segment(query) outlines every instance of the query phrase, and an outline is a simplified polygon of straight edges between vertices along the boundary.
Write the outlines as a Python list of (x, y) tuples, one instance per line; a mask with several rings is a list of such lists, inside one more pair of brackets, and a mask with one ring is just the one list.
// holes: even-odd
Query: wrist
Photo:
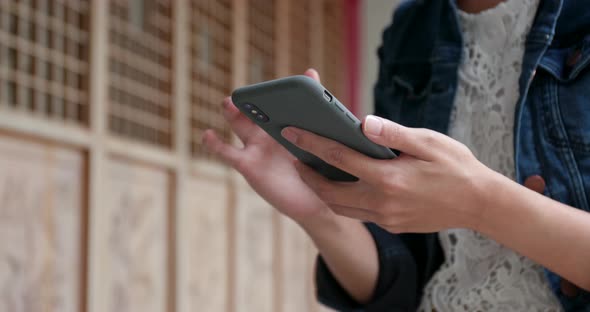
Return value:
[(482, 233), (486, 231), (486, 227), (490, 220), (491, 215), (494, 209), (494, 204), (498, 198), (504, 196), (506, 182), (507, 178), (487, 167), (483, 166), (482, 171), (474, 178), (472, 194), (474, 193), (473, 200), (467, 202), (469, 205), (467, 217), (467, 228)]
[(295, 222), (306, 231), (312, 231), (317, 228), (328, 225), (336, 223), (336, 218), (339, 217), (328, 208), (327, 207), (318, 210), (316, 213), (311, 214), (307, 214), (304, 216), (298, 218), (294, 218)]
[(329, 209), (326, 209), (321, 212), (296, 221), (314, 242), (318, 243), (318, 241), (330, 240), (344, 232), (354, 227), (354, 224), (363, 226), (360, 221), (337, 215)]
[(477, 183), (476, 199), (474, 207), (475, 212), (470, 223), (470, 228), (489, 237), (495, 237), (499, 231), (503, 230), (502, 224), (507, 218), (511, 218), (512, 208), (514, 204), (514, 187), (519, 185), (503, 175), (492, 170), (493, 169), (486, 168), (488, 172), (483, 176), (486, 176)]

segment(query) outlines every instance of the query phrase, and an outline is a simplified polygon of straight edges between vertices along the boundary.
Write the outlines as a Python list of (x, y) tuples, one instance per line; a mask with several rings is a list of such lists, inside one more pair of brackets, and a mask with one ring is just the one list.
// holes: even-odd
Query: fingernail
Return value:
[(295, 130), (291, 128), (285, 128), (282, 132), (283, 137), (289, 141), (293, 143), (296, 142), (297, 139), (299, 135), (299, 133)]
[(370, 115), (365, 118), (364, 127), (364, 129), (365, 133), (376, 136), (381, 134), (382, 129), (383, 125), (381, 120), (379, 118)]

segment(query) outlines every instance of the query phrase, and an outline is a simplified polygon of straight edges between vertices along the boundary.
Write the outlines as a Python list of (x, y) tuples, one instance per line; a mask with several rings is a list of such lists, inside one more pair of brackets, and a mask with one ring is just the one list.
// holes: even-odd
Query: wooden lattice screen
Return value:
[(86, 125), (88, 121), (88, 92), (87, 88), (88, 66), (88, 27), (89, 1), (18, 0), (20, 1), (0, 1), (0, 107), (10, 108), (31, 112), (36, 116), (75, 124)]
[(275, 20), (276, 0), (250, 0), (248, 7), (248, 31), (249, 35), (248, 42), (248, 83), (254, 83), (275, 78), (275, 35), (276, 25)]
[(110, 0), (109, 6), (109, 127), (112, 132), (118, 135), (159, 146), (170, 147), (172, 140), (172, 110), (171, 93), (172, 75), (171, 71), (172, 35), (171, 2), (166, 0)]
[(349, 105), (345, 90), (345, 85), (346, 73), (345, 66), (346, 62), (345, 57), (346, 53), (345, 38), (345, 34), (344, 9), (342, 5), (342, 1), (332, 0), (325, 0), (323, 7), (323, 43), (324, 47), (323, 52), (323, 65), (322, 80), (324, 85), (344, 104)]
[(232, 0), (193, 0), (189, 3), (191, 7), (189, 20), (190, 32), (190, 100), (191, 104), (190, 117), (191, 134), (190, 138), (192, 156), (199, 158), (211, 158), (201, 144), (202, 133), (206, 129), (213, 129), (227, 141), (231, 138), (229, 128), (223, 118), (221, 102), (223, 98), (230, 95), (232, 83), (232, 39), (231, 35), (232, 21)]
[(0, 228), (5, 242), (0, 247), (0, 311), (84, 312), (115, 311), (177, 312), (198, 311), (327, 311), (317, 305), (312, 282), (316, 252), (297, 225), (280, 216), (233, 171), (218, 165), (199, 143), (204, 129), (212, 128), (228, 142), (232, 139), (221, 109), (221, 101), (236, 87), (289, 74), (300, 74), (309, 67), (320, 69), (324, 84), (346, 104), (346, 62), (343, 0), (0, 0), (0, 193), (7, 195), (1, 205)]
[(311, 4), (310, 0), (302, 0), (298, 1), (289, 1), (289, 29), (290, 41), (289, 39), (290, 53), (289, 70), (291, 74), (303, 74), (305, 70), (312, 66), (311, 53), (310, 49), (311, 45)]

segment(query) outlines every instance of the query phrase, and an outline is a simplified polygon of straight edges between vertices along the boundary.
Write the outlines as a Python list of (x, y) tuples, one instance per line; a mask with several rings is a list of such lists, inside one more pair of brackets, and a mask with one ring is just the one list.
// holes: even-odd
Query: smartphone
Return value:
[(299, 148), (282, 137), (281, 132), (283, 128), (291, 126), (303, 129), (324, 137), (334, 140), (370, 157), (378, 159), (391, 159), (397, 155), (390, 149), (372, 142), (362, 133), (361, 122), (325, 88), (319, 83), (310, 77), (298, 75), (246, 86), (238, 89), (232, 93), (232, 100), (238, 109), (301, 161), (329, 179), (339, 181), (358, 181), (357, 177), (328, 164), (319, 158)]

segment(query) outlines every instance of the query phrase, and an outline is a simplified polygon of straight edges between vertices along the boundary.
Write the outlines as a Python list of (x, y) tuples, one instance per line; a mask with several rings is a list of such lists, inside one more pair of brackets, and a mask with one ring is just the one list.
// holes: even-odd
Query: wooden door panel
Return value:
[(180, 246), (179, 255), (186, 255), (181, 261), (178, 277), (181, 281), (181, 301), (182, 311), (225, 311), (227, 306), (227, 276), (228, 272), (227, 267), (227, 241), (228, 237), (227, 224), (227, 218), (228, 192), (226, 184), (222, 181), (210, 181), (193, 177), (188, 185), (185, 212), (181, 228), (184, 229), (179, 240)]
[(0, 137), (0, 311), (24, 312), (29, 311), (55, 311), (74, 312), (79, 310), (81, 291), (81, 274), (84, 270), (81, 259), (82, 215), (82, 182), (83, 156), (76, 151), (4, 137)]
[(109, 254), (104, 275), (107, 287), (108, 307), (109, 311), (132, 312), (166, 312), (167, 288), (167, 263), (168, 245), (167, 229), (169, 202), (169, 177), (167, 171), (113, 160), (108, 165), (108, 196), (105, 200), (105, 216), (108, 221), (108, 227), (105, 232), (107, 247)]

